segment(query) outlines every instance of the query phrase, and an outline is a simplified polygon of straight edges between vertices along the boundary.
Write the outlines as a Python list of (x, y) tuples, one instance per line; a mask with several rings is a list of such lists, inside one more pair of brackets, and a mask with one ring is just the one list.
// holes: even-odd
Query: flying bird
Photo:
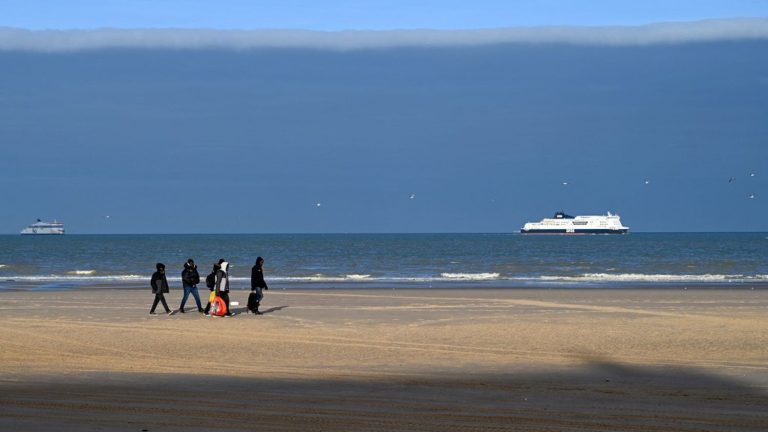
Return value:
[(645, 184), (647, 185), (651, 183), (650, 182), (649, 180), (645, 180), (644, 183)]
[(755, 173), (751, 172), (749, 176), (751, 177), (755, 177)]
[(735, 177), (730, 177), (728, 181), (730, 183), (734, 182), (736, 180)]
[(416, 194), (414, 193), (410, 193), (409, 195), (409, 199), (413, 200), (414, 198), (415, 200)]
[(319, 208), (319, 206), (320, 208), (322, 204), (319, 202), (318, 202), (314, 205)]
[(749, 195), (749, 197), (750, 199), (754, 199), (755, 198), (755, 194), (753, 193)]
[(562, 183), (563, 186), (567, 186), (568, 184), (569, 183), (565, 181), (563, 182)]

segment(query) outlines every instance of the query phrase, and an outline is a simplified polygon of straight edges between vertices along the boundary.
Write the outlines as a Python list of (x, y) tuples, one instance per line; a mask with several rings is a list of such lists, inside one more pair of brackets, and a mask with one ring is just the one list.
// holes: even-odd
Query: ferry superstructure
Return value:
[(520, 232), (524, 234), (559, 234), (563, 235), (574, 234), (624, 234), (628, 233), (629, 229), (621, 224), (620, 217), (609, 212), (605, 215), (575, 216), (568, 215), (563, 212), (558, 212), (551, 218), (545, 218), (538, 222), (529, 222), (524, 225)]
[(37, 222), (30, 225), (22, 230), (19, 234), (26, 235), (63, 235), (65, 232), (63, 223), (55, 221), (53, 222), (44, 222), (37, 218)]

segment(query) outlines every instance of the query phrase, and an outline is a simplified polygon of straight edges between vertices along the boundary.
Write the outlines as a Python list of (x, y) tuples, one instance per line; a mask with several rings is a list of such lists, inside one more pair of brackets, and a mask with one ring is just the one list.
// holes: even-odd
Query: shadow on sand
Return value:
[(268, 430), (431, 431), (462, 430), (601, 431), (768, 431), (768, 399), (764, 387), (682, 368), (629, 366), (605, 361), (592, 361), (581, 366), (524, 375), (503, 374), (489, 375), (467, 372), (408, 374), (382, 379), (348, 378), (324, 379), (283, 379), (231, 378), (201, 375), (120, 374), (79, 376), (70, 379), (38, 377), (22, 382), (0, 381), (0, 430), (218, 430)]
[[(272, 308), (261, 310), (262, 314), (267, 314), (276, 312), (289, 307), (290, 306), (284, 305), (282, 306), (272, 307)], [(250, 315), (249, 311), (248, 311), (247, 307), (239, 307), (237, 308), (231, 308), (231, 312), (238, 314), (243, 314)]]

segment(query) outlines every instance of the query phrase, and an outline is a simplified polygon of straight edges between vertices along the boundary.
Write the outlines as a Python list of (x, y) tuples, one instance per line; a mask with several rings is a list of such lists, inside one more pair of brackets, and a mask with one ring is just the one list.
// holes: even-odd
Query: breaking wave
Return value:
[(441, 277), (450, 280), (467, 280), (471, 281), (482, 280), (492, 280), (499, 279), (500, 275), (499, 273), (441, 273)]
[[(375, 276), (368, 274), (354, 274), (334, 275), (316, 274), (304, 276), (279, 276), (267, 277), (267, 282), (295, 288), (308, 287), (358, 286), (365, 287), (379, 287), (389, 285), (435, 287), (444, 286), (448, 287), (460, 284), (501, 287), (543, 287), (556, 285), (601, 287), (624, 286), (631, 284), (656, 284), (660, 287), (685, 283), (701, 284), (744, 283), (754, 282), (763, 284), (768, 282), (768, 275), (714, 274), (651, 274), (629, 273), (616, 274), (602, 273), (587, 273), (575, 275), (553, 275), (503, 276), (499, 273), (489, 272), (485, 273), (440, 273), (440, 275), (389, 275)], [(150, 275), (129, 274), (125, 275), (97, 275), (95, 270), (74, 270), (62, 275), (37, 275), (1, 276), (0, 282), (43, 283), (59, 283), (79, 285), (93, 285), (98, 284), (113, 285), (148, 286)], [(234, 288), (249, 287), (250, 277), (229, 277)], [(172, 287), (179, 287), (181, 283), (180, 277), (167, 277)]]
[(139, 275), (113, 275), (97, 276), (75, 275), (44, 275), (39, 276), (6, 276), (2, 279), (6, 281), (29, 282), (100, 282), (104, 283), (113, 282), (117, 283), (122, 282), (131, 282), (136, 281), (149, 280), (149, 276)]
[[(439, 276), (383, 276), (373, 277), (368, 274), (349, 274), (342, 276), (331, 276), (319, 274), (308, 276), (288, 276), (268, 278), (269, 280), (284, 282), (305, 282), (328, 283), (359, 282), (400, 283), (406, 282), (417, 283), (444, 282), (449, 281), (480, 281), (499, 280), (500, 273), (443, 273)], [(246, 278), (231, 278), (235, 281)]]
[(596, 273), (586, 273), (581, 275), (571, 276), (542, 276), (527, 278), (517, 278), (520, 280), (532, 280), (558, 282), (620, 282), (624, 283), (633, 282), (648, 282), (671, 283), (696, 282), (708, 283), (719, 282), (761, 280), (768, 280), (768, 275), (736, 275), (714, 274), (640, 274), (634, 273), (618, 274)]
[(369, 279), (371, 275), (367, 274), (349, 274), (345, 275), (345, 278), (351, 280), (362, 280)]

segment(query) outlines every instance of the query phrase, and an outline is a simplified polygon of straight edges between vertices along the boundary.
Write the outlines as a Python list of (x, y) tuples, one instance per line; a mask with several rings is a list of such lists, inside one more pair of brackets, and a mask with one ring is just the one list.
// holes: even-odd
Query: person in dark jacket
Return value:
[[(220, 263), (225, 261), (222, 258), (218, 263), (214, 263), (212, 271), (206, 278), (206, 285), (212, 293), (215, 291), (216, 283), (216, 279), (218, 272), (220, 268)], [(204, 314), (207, 316), (210, 316), (211, 303), (210, 300), (211, 298), (209, 294), (209, 300), (204, 310)]]
[(260, 302), (263, 298), (263, 290), (268, 290), (268, 287), (264, 279), (263, 272), (263, 267), (264, 259), (259, 256), (256, 260), (255, 264), (252, 268), (251, 277), (251, 297), (249, 297), (248, 307), (249, 311), (260, 316), (263, 313), (259, 311)]
[(229, 263), (223, 260), (220, 264), (220, 268), (217, 273), (216, 282), (216, 289), (217, 295), (221, 297), (224, 302), (226, 306), (226, 312), (224, 316), (229, 317), (234, 315), (230, 310), (230, 304), (229, 293), (230, 289), (229, 282), (229, 277), (228, 273), (229, 269)]
[(200, 281), (200, 277), (193, 259), (189, 258), (185, 264), (181, 275), (184, 292), (180, 305), (179, 310), (181, 313), (185, 313), (184, 307), (190, 293), (193, 295), (198, 309), (198, 312), (203, 313), (205, 309), (202, 308), (197, 285)]
[(151, 316), (155, 314), (155, 310), (159, 302), (162, 302), (165, 309), (166, 313), (171, 314), (172, 312), (168, 306), (163, 294), (165, 293), (169, 293), (169, 287), (165, 273), (165, 265), (162, 263), (157, 263), (156, 266), (157, 271), (152, 275), (151, 280), (152, 293), (156, 295), (150, 311)]

